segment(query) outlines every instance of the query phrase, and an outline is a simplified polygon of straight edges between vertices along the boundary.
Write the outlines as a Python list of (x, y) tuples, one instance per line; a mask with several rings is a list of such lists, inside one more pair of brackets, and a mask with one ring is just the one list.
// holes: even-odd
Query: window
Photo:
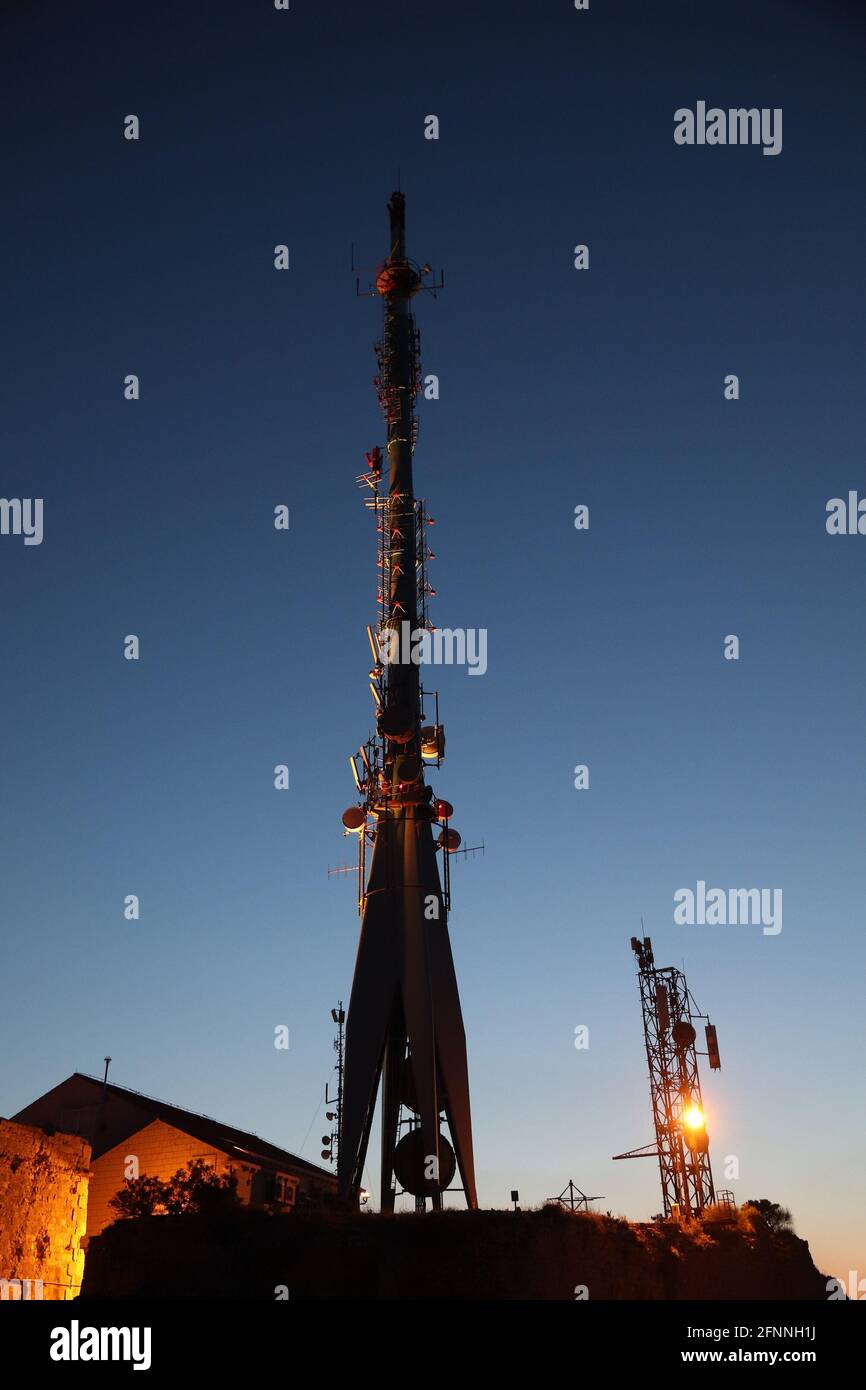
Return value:
[(275, 1183), (275, 1201), (284, 1206), (289, 1207), (294, 1206), (298, 1183), (297, 1179), (283, 1174), (278, 1174)]

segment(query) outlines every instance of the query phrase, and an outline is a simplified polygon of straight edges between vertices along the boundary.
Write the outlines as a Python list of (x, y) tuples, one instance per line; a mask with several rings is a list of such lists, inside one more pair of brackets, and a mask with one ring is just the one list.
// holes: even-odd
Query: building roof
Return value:
[[(268, 1167), (288, 1167), (302, 1170), (316, 1177), (336, 1181), (333, 1171), (321, 1167), (264, 1140), (254, 1133), (243, 1131), (204, 1115), (189, 1111), (163, 1101), (109, 1082), (106, 1087), (106, 1093), (130, 1102), (140, 1109), (212, 1147), (240, 1161), (264, 1162)], [(77, 1071), (73, 1076), (94, 1085), (101, 1095), (103, 1080)]]

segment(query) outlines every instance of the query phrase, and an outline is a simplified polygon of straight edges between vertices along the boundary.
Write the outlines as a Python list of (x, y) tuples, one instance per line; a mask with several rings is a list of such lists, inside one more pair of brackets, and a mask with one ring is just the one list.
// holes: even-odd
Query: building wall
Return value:
[(145, 1105), (136, 1100), (110, 1093), (104, 1106), (100, 1105), (102, 1089), (101, 1084), (81, 1076), (73, 1075), (17, 1113), (13, 1118), (19, 1122), (32, 1125), (49, 1126), (67, 1133), (76, 1133), (89, 1140), (97, 1153), (103, 1152), (111, 1145), (121, 1142), (125, 1136), (133, 1133), (152, 1118)]
[[(77, 1296), (83, 1276), (84, 1254), (81, 1244), (87, 1220), (90, 1145), (79, 1137), (61, 1133), (50, 1134), (31, 1126), (0, 1119), (0, 1282), (0, 1297), (41, 1297), (47, 1300), (66, 1300)], [(9, 1281), (31, 1281), (28, 1289)]]
[[(87, 1235), (94, 1235), (117, 1218), (108, 1201), (123, 1185), (126, 1158), (138, 1157), (138, 1174), (167, 1179), (194, 1158), (211, 1158), (217, 1172), (233, 1171), (238, 1180), (238, 1195), (243, 1202), (259, 1205), (272, 1200), (277, 1161), (252, 1154), (247, 1164), (240, 1153), (231, 1158), (202, 1139), (189, 1135), (169, 1116), (158, 1120), (147, 1099), (108, 1090), (103, 1104), (100, 1081), (74, 1074), (16, 1114), (15, 1122), (81, 1134), (93, 1147)], [(292, 1163), (287, 1155), (285, 1166), (278, 1167), (287, 1180), (281, 1185), (287, 1198), (282, 1209), (289, 1209), (298, 1199), (336, 1192), (336, 1177), (329, 1172), (315, 1173)]]
[[(200, 1158), (219, 1173), (226, 1173), (231, 1168), (238, 1180), (238, 1197), (247, 1205), (250, 1201), (251, 1182), (256, 1169), (255, 1165), (242, 1165), (197, 1139), (182, 1132), (156, 1118), (148, 1125), (93, 1161), (93, 1175), (91, 1179), (88, 1225), (88, 1235), (95, 1235), (118, 1217), (108, 1202), (122, 1187), (126, 1176), (153, 1176), (166, 1181), (193, 1160)], [(129, 1161), (137, 1160), (137, 1170)]]

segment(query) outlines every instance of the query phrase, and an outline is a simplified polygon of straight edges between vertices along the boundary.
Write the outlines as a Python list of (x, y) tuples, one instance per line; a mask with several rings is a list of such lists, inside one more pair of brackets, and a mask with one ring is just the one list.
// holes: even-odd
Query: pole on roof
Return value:
[(102, 1121), (104, 1107), (107, 1095), (107, 1081), (109, 1065), (112, 1059), (109, 1055), (104, 1057), (105, 1066), (101, 1096), (97, 1109), (91, 1141), (92, 1148), (95, 1144), (98, 1132), (102, 1126), (103, 1120)]

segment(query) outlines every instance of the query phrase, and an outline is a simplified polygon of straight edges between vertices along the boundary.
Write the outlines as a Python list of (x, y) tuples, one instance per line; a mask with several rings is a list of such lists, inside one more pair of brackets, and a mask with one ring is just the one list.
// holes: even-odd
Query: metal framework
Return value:
[(341, 999), (337, 1006), (331, 1010), (331, 1017), (337, 1030), (333, 1045), (337, 1058), (334, 1068), (337, 1074), (337, 1088), (336, 1095), (329, 1094), (330, 1086), (326, 1082), (325, 1093), (325, 1105), (333, 1105), (334, 1109), (326, 1112), (326, 1117), (332, 1125), (331, 1134), (322, 1137), (323, 1146), (321, 1157), (335, 1164), (338, 1162), (340, 1136), (342, 1124), (344, 1064), (345, 1013)]
[(712, 1070), (720, 1067), (715, 1029), (697, 1007), (682, 972), (674, 967), (656, 967), (650, 939), (646, 936), (641, 940), (632, 937), (631, 946), (636, 956), (656, 1142), (614, 1157), (619, 1158), (658, 1157), (664, 1216), (698, 1217), (715, 1200), (698, 1065), (694, 1019), (706, 1019), (707, 1054)]
[(450, 903), (450, 855), (459, 850), (460, 836), (451, 826), (452, 806), (435, 796), (425, 780), (425, 765), (440, 768), (445, 745), (436, 692), (424, 692), (413, 653), (435, 631), (426, 610), (434, 591), (428, 579), (430, 515), (414, 493), (412, 460), (419, 430), (413, 409), (420, 384), (420, 342), (410, 303), (419, 291), (440, 288), (426, 280), (431, 271), (406, 258), (405, 199), (399, 190), (390, 197), (390, 252), (376, 272), (375, 289), (384, 302), (383, 334), (375, 348), (378, 370), (374, 381), (387, 430), (385, 455), (378, 445), (365, 454), (366, 469), (358, 478), (377, 530), (377, 625), (367, 629), (372, 659), (370, 680), (377, 730), (350, 760), (359, 801), (342, 815), (346, 832), (358, 836), (358, 902), (361, 930), (346, 1027), (344, 1086), (338, 1169), (339, 1190), (348, 1199), (358, 1195), (381, 1082), (381, 1209), (393, 1210), (399, 1190), (413, 1194), (418, 1209), (439, 1208), (457, 1170), (468, 1206), (477, 1206), (465, 1037), (447, 924)]
[(590, 1212), (590, 1202), (603, 1199), (602, 1195), (588, 1196), (570, 1179), (566, 1187), (558, 1196), (546, 1199), (546, 1205), (558, 1205), (573, 1212), (580, 1211)]

